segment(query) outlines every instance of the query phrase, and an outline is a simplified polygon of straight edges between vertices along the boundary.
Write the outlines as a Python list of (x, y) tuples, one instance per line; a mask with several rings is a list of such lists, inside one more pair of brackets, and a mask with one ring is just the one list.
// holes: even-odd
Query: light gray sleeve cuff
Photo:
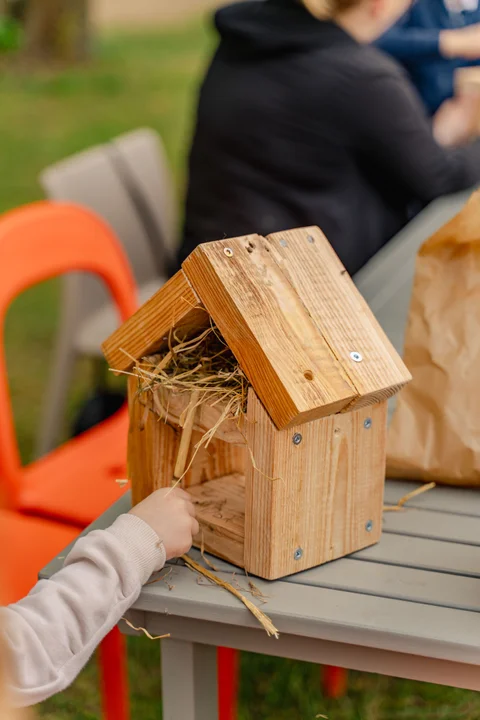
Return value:
[(106, 531), (116, 537), (120, 542), (139, 573), (142, 586), (149, 579), (152, 573), (163, 568), (166, 561), (166, 555), (163, 543), (152, 528), (138, 516), (131, 514), (121, 514)]

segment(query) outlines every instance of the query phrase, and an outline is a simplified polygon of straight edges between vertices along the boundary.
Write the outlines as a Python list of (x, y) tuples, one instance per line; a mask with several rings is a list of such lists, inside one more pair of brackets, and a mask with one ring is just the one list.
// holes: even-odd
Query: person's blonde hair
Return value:
[(310, 13), (319, 19), (327, 20), (358, 5), (360, 0), (300, 0)]

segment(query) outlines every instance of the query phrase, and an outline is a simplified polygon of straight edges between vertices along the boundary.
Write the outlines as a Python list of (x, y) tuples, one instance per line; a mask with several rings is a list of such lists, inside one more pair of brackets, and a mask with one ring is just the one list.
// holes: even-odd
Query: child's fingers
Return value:
[(193, 517), (197, 516), (196, 515), (196, 510), (195, 506), (192, 501), (188, 501), (185, 503), (188, 513)]
[(170, 492), (174, 493), (178, 498), (185, 500), (192, 502), (191, 501), (191, 497), (188, 492), (179, 487), (177, 487), (172, 491)]

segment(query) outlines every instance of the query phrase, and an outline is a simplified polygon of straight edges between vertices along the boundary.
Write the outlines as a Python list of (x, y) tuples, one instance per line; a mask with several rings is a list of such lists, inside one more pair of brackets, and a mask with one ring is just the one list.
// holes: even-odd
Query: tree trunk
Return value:
[(88, 0), (29, 0), (26, 8), (25, 31), (25, 52), (28, 58), (32, 60), (46, 62), (72, 62), (85, 60), (89, 54), (89, 38), (90, 34), (88, 6)]

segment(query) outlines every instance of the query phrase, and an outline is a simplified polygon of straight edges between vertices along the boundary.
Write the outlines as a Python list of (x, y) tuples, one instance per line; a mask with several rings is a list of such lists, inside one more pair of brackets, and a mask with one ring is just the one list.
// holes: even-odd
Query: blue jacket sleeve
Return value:
[(375, 43), (378, 48), (390, 55), (400, 62), (405, 63), (427, 57), (441, 57), (439, 46), (439, 37), (440, 31), (432, 28), (426, 28), (412, 27), (410, 24), (410, 13), (407, 13), (391, 28), (382, 36)]

